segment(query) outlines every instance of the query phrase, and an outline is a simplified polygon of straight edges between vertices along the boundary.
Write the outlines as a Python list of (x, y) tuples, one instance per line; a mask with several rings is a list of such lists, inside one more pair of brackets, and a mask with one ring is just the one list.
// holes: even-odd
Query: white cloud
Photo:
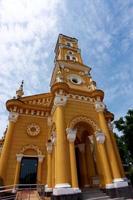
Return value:
[[(49, 66), (49, 62), (53, 55), (53, 47), (52, 47), (55, 43), (55, 39), (57, 35), (58, 31), (57, 25), (58, 19), (58, 13), (60, 9), (64, 7), (63, 1), (59, 0), (22, 0), (1, 0), (0, 3), (0, 68), (0, 118), (2, 130), (0, 135), (3, 133), (7, 116), (3, 112), (5, 113), (4, 102), (15, 95), (15, 91), (18, 87), (20, 83), (24, 78), (25, 82), (25, 94), (28, 95), (39, 92), (43, 92), (48, 88), (49, 74), (51, 70), (52, 66)], [(42, 79), (44, 83), (46, 84), (42, 83)]]

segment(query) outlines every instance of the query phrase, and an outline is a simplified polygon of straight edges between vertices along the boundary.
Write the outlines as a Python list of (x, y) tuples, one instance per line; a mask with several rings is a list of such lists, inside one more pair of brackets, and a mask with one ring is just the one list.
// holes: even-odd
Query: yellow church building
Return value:
[(91, 68), (83, 63), (77, 39), (60, 34), (55, 49), (55, 64), (52, 75), (50, 85), (50, 92), (29, 96), (24, 96), (23, 87), (23, 81), (20, 87), (16, 92), (16, 96), (6, 102), (6, 107), (9, 112), (9, 123), (3, 139), (0, 142), (0, 178), (2, 178), (5, 185), (12, 185), (16, 186), (20, 184), (41, 184), (45, 185), (45, 192), (50, 193), (54, 196), (71, 195), (75, 195), (80, 194), (83, 188), (95, 187), (109, 191), (114, 191), (118, 194), (120, 190), (127, 191), (129, 189), (115, 140), (113, 132), (112, 121), (114, 117), (112, 113), (108, 111), (103, 101), (104, 97), (104, 92), (96, 87), (96, 83), (92, 78), (90, 74)]

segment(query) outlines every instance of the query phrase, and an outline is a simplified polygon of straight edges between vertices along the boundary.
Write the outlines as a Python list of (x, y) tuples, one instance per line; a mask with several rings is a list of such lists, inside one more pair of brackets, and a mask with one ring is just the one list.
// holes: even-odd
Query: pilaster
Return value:
[(48, 140), (47, 145), (46, 143), (47, 151), (47, 187), (45, 189), (46, 192), (52, 192), (52, 149), (53, 149), (51, 140)]
[(0, 177), (2, 177), (5, 181), (5, 173), (7, 168), (7, 164), (9, 156), (10, 149), (11, 147), (12, 138), (15, 125), (16, 122), (18, 118), (18, 113), (14, 112), (10, 112), (9, 115), (9, 121), (8, 128), (6, 134), (4, 143), (1, 154), (0, 163)]
[(121, 175), (122, 178), (125, 178), (125, 173), (123, 168), (122, 163), (119, 152), (116, 142), (113, 131), (113, 125), (110, 120), (109, 122), (108, 120), (108, 125), (111, 139), (112, 143), (112, 144), (114, 148), (115, 153), (119, 167), (119, 168)]
[(108, 157), (106, 152), (105, 143), (104, 145), (105, 139), (105, 134), (101, 132), (96, 132), (95, 135), (97, 143), (97, 146), (100, 158), (102, 163), (102, 167), (104, 171), (104, 176), (106, 188), (113, 187), (112, 180), (112, 176), (110, 167)]
[(42, 178), (41, 174), (42, 170), (42, 165), (44, 157), (45, 156), (39, 155), (38, 156), (38, 165), (37, 176), (37, 180), (38, 184), (41, 184), (42, 182)]
[(65, 123), (64, 108), (67, 102), (67, 97), (61, 94), (56, 94), (54, 101), (54, 104), (56, 108), (55, 113), (56, 111), (56, 122), (55, 120), (56, 128), (56, 133), (57, 131), (56, 140), (56, 148), (57, 152), (56, 156), (57, 164), (58, 167), (56, 171), (56, 179), (55, 188), (66, 187), (70, 187), (70, 186), (67, 179), (66, 164), (67, 166), (66, 159), (66, 149), (65, 151), (66, 143), (66, 132)]
[(114, 184), (114, 187), (117, 187), (118, 184), (120, 188), (122, 184), (115, 183), (115, 180), (119, 180), (123, 181), (123, 185), (128, 186), (128, 183), (123, 180), (121, 175), (118, 163), (116, 156), (116, 155), (113, 144), (111, 138), (109, 130), (107, 123), (105, 119), (104, 112), (105, 107), (104, 103), (98, 100), (95, 104), (95, 108), (98, 113), (100, 126), (106, 138), (105, 147), (106, 145), (107, 153), (108, 161), (108, 165), (110, 165), (111, 169), (110, 171), (112, 172), (112, 176), (113, 180), (112, 180)]
[(14, 186), (16, 186), (16, 184), (19, 184), (19, 180), (20, 168), (21, 162), (23, 155), (22, 154), (18, 154), (16, 155), (17, 159), (16, 168), (14, 182)]

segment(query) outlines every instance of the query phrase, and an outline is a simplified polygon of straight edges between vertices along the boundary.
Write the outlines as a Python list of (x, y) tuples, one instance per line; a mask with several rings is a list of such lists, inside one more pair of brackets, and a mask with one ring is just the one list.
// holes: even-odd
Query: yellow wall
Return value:
[(86, 116), (91, 119), (98, 125), (99, 125), (99, 122), (97, 114), (95, 110), (94, 105), (86, 103), (83, 103), (83, 101), (81, 102), (79, 101), (69, 100), (66, 106), (65, 112), (66, 122), (67, 126), (71, 121), (71, 120), (78, 116)]
[[(23, 116), (19, 116), (19, 117), (15, 125), (15, 128), (12, 140), (12, 144), (10, 152), (9, 159), (7, 165), (6, 176), (6, 180), (5, 184), (8, 185), (13, 184), (14, 180), (16, 164), (16, 154), (19, 154), (23, 146), (30, 144), (33, 144), (39, 147), (39, 148), (42, 152), (43, 155), (46, 155), (46, 150), (45, 146), (47, 139), (47, 134), (48, 130), (47, 123), (47, 119), (37, 117)], [(27, 131), (27, 126), (32, 123), (35, 123), (40, 126), (40, 130), (41, 130), (38, 136), (32, 137), (33, 136), (28, 136)], [(42, 180), (44, 184), (46, 181), (46, 158), (44, 158), (44, 160), (42, 164)], [(32, 154), (35, 152), (29, 149), (29, 153)], [(28, 154), (28, 151), (26, 151), (26, 154)]]

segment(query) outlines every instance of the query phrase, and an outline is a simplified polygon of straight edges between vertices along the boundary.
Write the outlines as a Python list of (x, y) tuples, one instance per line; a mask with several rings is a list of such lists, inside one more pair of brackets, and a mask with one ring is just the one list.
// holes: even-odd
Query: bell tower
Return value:
[(85, 92), (93, 92), (95, 89), (96, 91), (96, 85), (95, 81), (93, 81), (90, 74), (91, 68), (85, 65), (83, 62), (81, 54), (81, 51), (78, 45), (78, 40), (75, 38), (74, 38), (60, 34), (58, 38), (57, 43), (55, 49), (55, 68), (54, 68), (51, 80), (51, 82), (50, 86), (52, 87), (52, 85), (58, 82), (64, 82), (73, 90)]
[(78, 47), (78, 40), (75, 38), (74, 38), (60, 34), (58, 38), (57, 43), (55, 49), (55, 60), (58, 61), (64, 61), (75, 62), (82, 63), (81, 52), (81, 51)]

